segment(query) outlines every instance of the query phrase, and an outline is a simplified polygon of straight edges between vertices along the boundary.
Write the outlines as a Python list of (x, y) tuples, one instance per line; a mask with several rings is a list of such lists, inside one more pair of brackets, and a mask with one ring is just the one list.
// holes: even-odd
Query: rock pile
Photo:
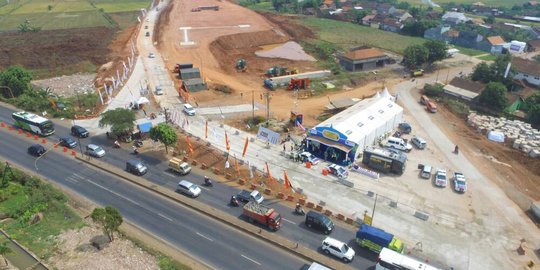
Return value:
[(468, 115), (468, 124), (474, 127), (483, 134), (486, 134), (491, 131), (495, 131), (502, 132), (505, 136), (505, 142), (513, 143), (513, 148), (520, 150), (525, 153), (534, 158), (540, 157), (540, 131), (536, 129), (532, 128), (530, 124), (519, 120), (510, 120), (503, 117), (496, 117), (476, 114), (474, 111)]

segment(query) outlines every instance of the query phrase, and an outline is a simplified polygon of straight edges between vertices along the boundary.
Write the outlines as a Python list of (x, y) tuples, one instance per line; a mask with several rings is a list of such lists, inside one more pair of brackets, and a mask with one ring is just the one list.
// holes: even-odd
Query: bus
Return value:
[(375, 270), (442, 270), (435, 267), (427, 264), (414, 258), (407, 256), (386, 248), (383, 248), (379, 256), (378, 262), (375, 267)]
[(24, 130), (43, 136), (47, 136), (52, 135), (55, 131), (53, 122), (43, 117), (30, 113), (22, 111), (23, 112), (16, 112), (11, 115), (14, 120), (14, 125)]

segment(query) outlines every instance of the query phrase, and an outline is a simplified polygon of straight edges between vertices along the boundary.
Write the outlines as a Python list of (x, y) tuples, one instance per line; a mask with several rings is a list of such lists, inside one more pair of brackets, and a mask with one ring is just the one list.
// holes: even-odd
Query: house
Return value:
[(516, 57), (513, 57), (511, 61), (512, 66), (515, 72), (514, 79), (519, 80), (523, 80), (532, 85), (536, 86), (536, 87), (540, 86), (540, 62), (524, 59)]
[(452, 25), (456, 25), (462, 23), (464, 23), (471, 20), (467, 17), (466, 17), (464, 13), (456, 12), (446, 12), (442, 17), (442, 19), (443, 23), (447, 23)]
[(483, 36), (476, 33), (477, 32), (465, 31), (460, 31), (458, 37), (455, 39), (454, 44), (463, 47), (476, 49), (488, 52), (492, 51), (491, 50), (491, 45)]
[(529, 53), (530, 52), (540, 52), (540, 39), (533, 39), (535, 40), (529, 40), (527, 43)]
[(334, 1), (332, 0), (324, 0), (320, 7), (321, 10), (328, 10), (328, 9), (332, 10), (336, 9), (336, 5)]
[(393, 15), (397, 10), (395, 7), (387, 3), (380, 3), (382, 4), (378, 4), (375, 9), (378, 15), (379, 14), (386, 14)]
[(379, 28), (382, 30), (398, 33), (396, 32), (400, 32), (404, 25), (399, 22), (399, 21), (395, 19), (388, 18), (384, 20), (383, 21), (383, 22), (379, 24)]
[(367, 26), (371, 25), (371, 21), (375, 18), (376, 14), (369, 14), (365, 16), (362, 19), (362, 23), (363, 25), (367, 25)]
[(449, 31), (450, 31), (451, 27), (446, 25), (444, 26), (440, 26), (432, 28), (427, 29), (424, 33), (424, 38), (434, 40), (438, 40), (450, 42), (450, 40), (446, 40), (444, 34)]
[(413, 18), (413, 16), (409, 13), (407, 11), (401, 10), (397, 10), (393, 15), (393, 17), (397, 19), (399, 22), (403, 22), (410, 18)]
[(532, 39), (540, 39), (540, 27), (538, 26), (534, 26), (525, 30), (529, 35)]
[(490, 52), (493, 54), (502, 54), (505, 46), (507, 44), (502, 37), (498, 36), (490, 36), (492, 37), (488, 37), (487, 39), (491, 46), (491, 48)]
[(388, 56), (379, 50), (374, 48), (359, 48), (361, 49), (352, 50), (344, 55), (338, 56), (339, 61), (341, 66), (345, 69), (349, 71), (361, 71), (375, 69), (384, 67), (385, 63), (389, 60)]
[(443, 94), (448, 97), (457, 99), (461, 101), (465, 102), (469, 104), (473, 103), (475, 100), (485, 88), (485, 84), (480, 82), (476, 82), (466, 79), (459, 77), (454, 77), (448, 84), (443, 87)]
[(375, 17), (372, 18), (369, 25), (373, 28), (381, 29), (380, 28), (380, 24), (389, 16), (381, 14), (376, 14)]
[(477, 15), (488, 16), (496, 16), (501, 14), (502, 12), (498, 10), (500, 9), (484, 6), (473, 6), (471, 9), (472, 12)]

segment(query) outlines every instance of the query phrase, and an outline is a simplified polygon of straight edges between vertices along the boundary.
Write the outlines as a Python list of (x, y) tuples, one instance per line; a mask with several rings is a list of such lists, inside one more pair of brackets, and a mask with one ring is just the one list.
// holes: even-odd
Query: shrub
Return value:
[(424, 94), (428, 96), (437, 97), (441, 97), (444, 90), (443, 89), (443, 85), (441, 84), (436, 83), (434, 84), (426, 84), (424, 88)]

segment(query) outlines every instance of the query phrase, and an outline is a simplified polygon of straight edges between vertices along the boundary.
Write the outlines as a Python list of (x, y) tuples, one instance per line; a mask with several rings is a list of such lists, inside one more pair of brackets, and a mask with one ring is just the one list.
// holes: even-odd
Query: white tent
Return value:
[(145, 97), (139, 97), (136, 102), (137, 105), (145, 104), (149, 103), (149, 100)]
[(388, 91), (386, 90), (387, 96), (385, 97), (384, 93), (379, 97), (376, 96), (370, 99), (365, 99), (352, 106), (346, 110), (326, 120), (315, 127), (331, 127), (348, 137), (346, 139), (358, 145), (358, 149), (357, 154), (361, 153), (364, 148), (376, 142), (377, 138), (394, 129), (402, 120), (403, 112), (403, 108), (398, 105), (391, 100)]

